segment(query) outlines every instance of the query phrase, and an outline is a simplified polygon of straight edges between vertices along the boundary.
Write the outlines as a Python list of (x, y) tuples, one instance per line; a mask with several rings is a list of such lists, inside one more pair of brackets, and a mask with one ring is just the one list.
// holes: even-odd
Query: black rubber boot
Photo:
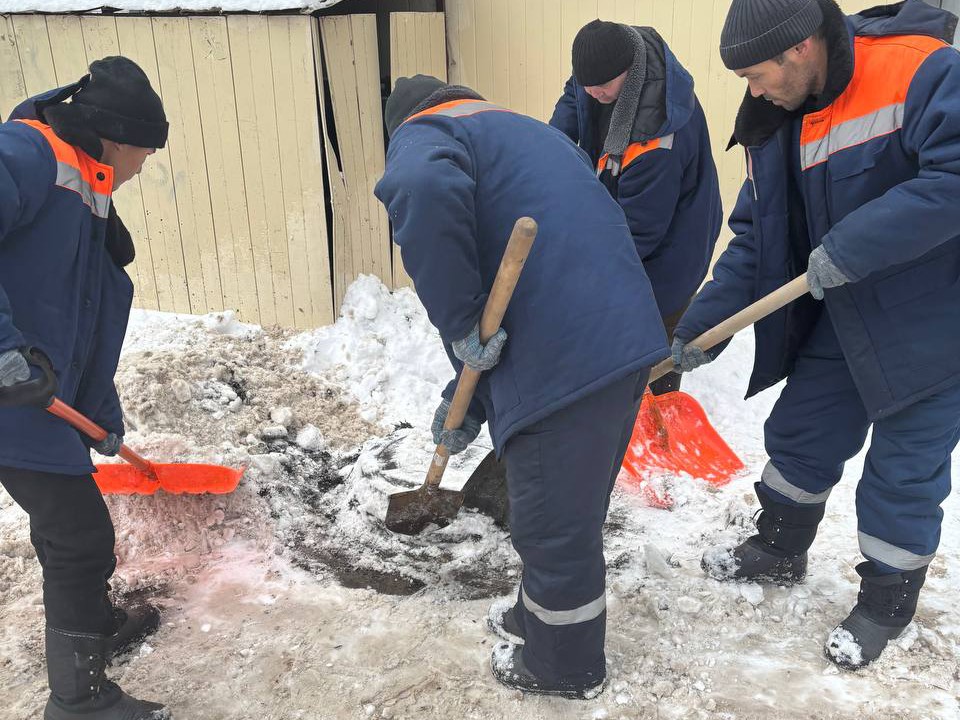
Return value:
[(113, 612), (116, 630), (109, 640), (109, 650), (112, 655), (120, 655), (136, 647), (159, 628), (161, 617), (158, 609), (148, 603), (140, 603), (124, 608), (113, 606)]
[(879, 657), (890, 640), (897, 638), (910, 623), (916, 611), (920, 591), (924, 583), (927, 567), (890, 574), (882, 574), (871, 561), (859, 563), (856, 569), (861, 578), (861, 585), (857, 603), (849, 615), (831, 633), (824, 647), (826, 657), (842, 668), (854, 670), (864, 667)]
[(505, 642), (494, 647), (491, 659), (491, 665), (494, 676), (503, 685), (527, 693), (557, 696), (572, 699), (593, 699), (602, 692), (606, 684), (606, 677), (601, 677), (583, 686), (564, 683), (548, 684), (536, 677), (525, 665), (522, 658), (523, 646)]
[(44, 711), (44, 720), (170, 720), (171, 714), (160, 704), (138, 700), (128, 695), (105, 677), (109, 644), (107, 636), (67, 632), (47, 627), (46, 633), (46, 650), (48, 677), (51, 693)]
[(496, 603), (490, 607), (487, 620), (488, 626), (492, 632), (503, 640), (518, 645), (523, 645), (525, 641), (525, 631), (519, 618), (520, 611), (516, 604), (505, 609), (501, 603)]
[(720, 547), (708, 549), (702, 557), (701, 565), (705, 573), (716, 580), (762, 582), (789, 585), (803, 581), (807, 571), (807, 551), (814, 541), (818, 525), (824, 516), (825, 504), (795, 506), (775, 501), (756, 483), (756, 490), (761, 506), (756, 522), (758, 532), (734, 548)]

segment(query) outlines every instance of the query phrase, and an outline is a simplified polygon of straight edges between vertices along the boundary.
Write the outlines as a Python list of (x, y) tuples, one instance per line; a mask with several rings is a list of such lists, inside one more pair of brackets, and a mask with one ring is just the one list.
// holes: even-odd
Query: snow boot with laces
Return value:
[(171, 720), (171, 714), (160, 704), (138, 700), (128, 695), (105, 677), (110, 645), (108, 636), (62, 631), (48, 627), (46, 631), (46, 653), (49, 685), (51, 693), (44, 711), (43, 720)]
[(795, 506), (773, 500), (757, 482), (755, 487), (761, 506), (756, 522), (758, 532), (733, 548), (723, 547), (710, 548), (703, 555), (701, 565), (707, 575), (721, 581), (767, 582), (783, 585), (790, 585), (803, 581), (807, 571), (807, 551), (814, 541), (818, 525), (824, 515), (825, 503)]
[(830, 634), (824, 647), (826, 657), (842, 668), (854, 670), (864, 667), (879, 657), (889, 641), (897, 638), (910, 623), (916, 611), (920, 591), (924, 583), (927, 566), (915, 570), (892, 573), (882, 573), (873, 562), (868, 561), (859, 564), (855, 569), (861, 577), (861, 585), (856, 605), (851, 612)]

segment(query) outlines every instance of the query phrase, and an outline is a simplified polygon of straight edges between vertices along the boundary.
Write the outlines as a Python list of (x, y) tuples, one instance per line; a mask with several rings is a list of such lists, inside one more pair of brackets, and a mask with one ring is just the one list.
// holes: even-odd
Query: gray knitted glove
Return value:
[(486, 345), (481, 344), (479, 336), (479, 323), (473, 329), (467, 337), (452, 343), (452, 348), (454, 355), (470, 368), (479, 372), (490, 370), (498, 363), (500, 355), (507, 338), (507, 333), (502, 327), (490, 338)]
[(842, 285), (851, 280), (836, 266), (823, 245), (820, 245), (811, 252), (808, 263), (807, 276), (810, 293), (815, 299), (820, 300), (824, 299), (824, 290)]
[(123, 438), (111, 432), (107, 437), (91, 446), (99, 454), (106, 457), (111, 457), (117, 455), (123, 443)]
[(29, 366), (20, 351), (15, 349), (0, 353), (0, 387), (6, 387), (30, 380), (30, 371)]
[(431, 428), (433, 436), (433, 441), (437, 444), (443, 444), (451, 454), (457, 454), (466, 449), (478, 436), (482, 425), (477, 419), (469, 414), (466, 415), (460, 428), (452, 430), (444, 430), (444, 425), (451, 405), (450, 401), (443, 399), (436, 411)]
[(679, 338), (675, 338), (672, 344), (671, 349), (675, 372), (689, 372), (701, 366), (710, 362), (714, 359), (698, 347), (694, 346)]

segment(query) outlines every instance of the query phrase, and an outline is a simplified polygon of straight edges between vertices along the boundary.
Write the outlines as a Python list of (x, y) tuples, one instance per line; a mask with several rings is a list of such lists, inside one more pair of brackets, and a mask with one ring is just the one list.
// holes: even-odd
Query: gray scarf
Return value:
[(630, 68), (623, 88), (614, 106), (608, 133), (603, 146), (603, 153), (610, 154), (606, 167), (614, 175), (618, 175), (620, 170), (620, 160), (629, 144), (647, 72), (647, 64), (646, 43), (641, 34), (634, 27), (626, 26), (634, 45), (634, 61)]

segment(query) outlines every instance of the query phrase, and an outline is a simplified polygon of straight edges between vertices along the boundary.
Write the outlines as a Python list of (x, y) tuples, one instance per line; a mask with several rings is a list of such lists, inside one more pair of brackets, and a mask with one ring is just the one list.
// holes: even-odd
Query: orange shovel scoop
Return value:
[[(98, 466), (94, 479), (103, 494), (153, 494), (159, 489), (175, 494), (199, 494), (203, 493), (224, 494), (232, 492), (237, 486), (246, 468), (234, 469), (217, 465), (195, 464), (163, 464), (150, 462), (124, 444), (117, 454), (129, 464), (106, 464)], [(46, 408), (48, 412), (64, 420), (81, 432), (98, 442), (106, 438), (108, 432), (57, 398), (53, 398), (52, 403)]]

